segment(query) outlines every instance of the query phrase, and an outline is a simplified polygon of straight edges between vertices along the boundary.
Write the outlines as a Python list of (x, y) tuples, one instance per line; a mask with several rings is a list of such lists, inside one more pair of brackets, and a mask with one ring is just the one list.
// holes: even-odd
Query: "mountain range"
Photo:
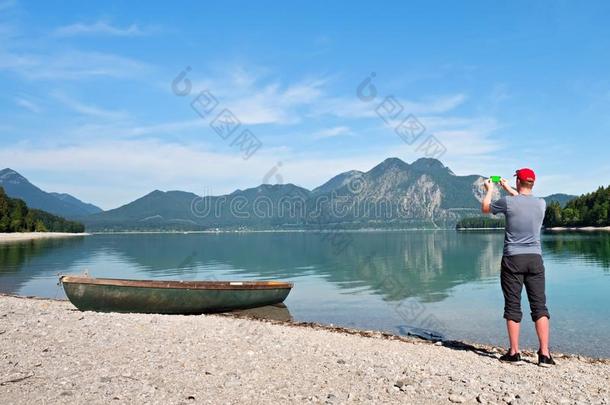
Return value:
[(100, 208), (92, 204), (85, 203), (74, 197), (68, 194), (63, 193), (45, 192), (31, 183), (24, 177), (9, 167), (0, 171), (0, 187), (3, 187), (6, 193), (10, 197), (24, 200), (29, 207), (42, 210), (69, 219), (77, 219), (92, 214), (103, 212)]
[[(317, 188), (310, 190), (291, 184), (266, 184), (220, 196), (202, 196), (182, 191), (154, 191), (126, 205), (82, 218), (88, 231), (147, 230), (256, 229), (401, 228), (452, 228), (461, 218), (479, 214), (481, 200), (484, 193), (482, 185), (485, 177), (478, 175), (458, 176), (436, 159), (423, 158), (409, 164), (397, 158), (389, 158), (367, 172), (351, 171), (339, 174)], [(548, 198), (564, 203), (574, 196), (556, 194)], [(498, 190), (494, 198), (501, 196)]]
[[(291, 184), (266, 184), (220, 196), (201, 196), (185, 191), (154, 191), (128, 204), (106, 211), (66, 194), (45, 192), (11, 169), (0, 171), (0, 182), (9, 196), (24, 199), (28, 205), (84, 223), (89, 231), (154, 230), (259, 229), (378, 228), (451, 228), (462, 218), (479, 214), (480, 202), (484, 194), (482, 184), (485, 177), (478, 175), (457, 176), (437, 159), (421, 158), (410, 164), (396, 158), (389, 158), (366, 172), (354, 170), (339, 174), (317, 188), (310, 190)], [(544, 199), (558, 201), (562, 205), (574, 197), (566, 194), (554, 194)], [(498, 190), (494, 198), (501, 196)]]

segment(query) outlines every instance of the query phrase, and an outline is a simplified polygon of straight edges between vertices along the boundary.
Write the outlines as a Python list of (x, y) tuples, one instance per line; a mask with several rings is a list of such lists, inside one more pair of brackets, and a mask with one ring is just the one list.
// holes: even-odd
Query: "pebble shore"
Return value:
[(21, 241), (26, 241), (44, 239), (53, 239), (62, 238), (79, 237), (88, 236), (88, 233), (71, 233), (49, 232), (27, 232), (23, 233), (0, 233), (0, 243), (9, 243)]
[(532, 354), (526, 355), (526, 364), (521, 366), (499, 363), (500, 350), (495, 348), (392, 338), (379, 333), (360, 333), (216, 315), (176, 316), (80, 312), (68, 302), (0, 295), (0, 396), (2, 404), (60, 403), (64, 404), (153, 403), (165, 404), (310, 403), (338, 404), (347, 403), (420, 403), (597, 404), (610, 404), (610, 362), (577, 356), (556, 356), (557, 366), (549, 369), (538, 367)]

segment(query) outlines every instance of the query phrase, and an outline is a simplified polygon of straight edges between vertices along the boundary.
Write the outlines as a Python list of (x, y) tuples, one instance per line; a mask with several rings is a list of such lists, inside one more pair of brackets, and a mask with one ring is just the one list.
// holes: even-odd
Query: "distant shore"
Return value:
[(550, 231), (584, 231), (588, 232), (603, 231), (610, 231), (610, 226), (600, 227), (587, 226), (585, 227), (555, 227), (545, 228), (545, 230)]
[(313, 325), (272, 322), (215, 315), (187, 316), (80, 312), (67, 301), (13, 297), (0, 294), (0, 312), (3, 316), (0, 325), (0, 398), (7, 403), (149, 403), (185, 404), (190, 403), (390, 403), (606, 403), (609, 394), (610, 362), (578, 356), (556, 356), (558, 366), (548, 369), (537, 367), (534, 353), (525, 353), (526, 364), (520, 367), (498, 362), (502, 349), (446, 342), (432, 343), (414, 339), (406, 339), (377, 332), (351, 332)]
[(4, 242), (27, 241), (31, 240), (48, 239), (67, 238), (72, 237), (87, 236), (91, 234), (85, 233), (70, 233), (48, 232), (28, 232), (26, 233), (0, 233), (0, 243)]
[(499, 231), (503, 231), (506, 229), (503, 227), (500, 228), (496, 227), (478, 227), (474, 228), (457, 228), (454, 230), (459, 231), (487, 231), (492, 230)]
[[(555, 227), (543, 228), (544, 231), (551, 231), (555, 232), (564, 231), (580, 231), (587, 232), (606, 231), (610, 231), (610, 226), (600, 227), (596, 227), (589, 226), (585, 227)], [(499, 230), (504, 231), (505, 228), (494, 228), (490, 227), (484, 228), (479, 227), (475, 228), (456, 228), (457, 231), (480, 231)]]
[(151, 231), (132, 231), (128, 230), (122, 231), (92, 231), (91, 235), (111, 235), (115, 234), (119, 235), (140, 234), (214, 234), (237, 233), (368, 233), (391, 232), (406, 232), (429, 231), (454, 231), (455, 228), (372, 228), (347, 229), (337, 229), (330, 227), (329, 228), (311, 229), (243, 229), (239, 230), (233, 229), (206, 230), (188, 231), (167, 230)]

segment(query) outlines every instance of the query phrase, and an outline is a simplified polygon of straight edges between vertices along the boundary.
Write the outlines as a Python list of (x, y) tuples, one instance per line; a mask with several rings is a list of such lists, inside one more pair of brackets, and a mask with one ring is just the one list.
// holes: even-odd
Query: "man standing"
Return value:
[(491, 203), (495, 184), (489, 179), (485, 182), (486, 194), (482, 202), (482, 212), (495, 214), (504, 213), (506, 221), (503, 255), (501, 265), (501, 285), (505, 302), (504, 312), (511, 349), (499, 360), (516, 364), (523, 364), (519, 351), (519, 335), (522, 316), (521, 307), (521, 295), (523, 284), (525, 286), (531, 310), (531, 317), (534, 322), (539, 341), (538, 364), (547, 367), (555, 364), (549, 350), (549, 322), (550, 316), (546, 306), (545, 285), (545, 270), (542, 257), (540, 237), (546, 206), (545, 200), (532, 196), (532, 189), (536, 178), (533, 170), (526, 168), (516, 171), (516, 190), (511, 187), (505, 179), (501, 179), (501, 185), (509, 195)]

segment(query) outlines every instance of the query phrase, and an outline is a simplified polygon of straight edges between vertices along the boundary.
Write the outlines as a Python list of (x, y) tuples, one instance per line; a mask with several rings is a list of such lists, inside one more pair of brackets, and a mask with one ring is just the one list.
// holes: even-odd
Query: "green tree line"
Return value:
[(456, 229), (461, 229), (484, 228), (505, 228), (505, 218), (495, 218), (487, 216), (477, 216), (475, 217), (467, 217), (460, 220), (456, 225)]
[(568, 226), (606, 226), (610, 225), (610, 186), (606, 187), (600, 187), (595, 191), (591, 193), (585, 194), (568, 202), (564, 208), (557, 202), (551, 202), (547, 207), (543, 224), (547, 227)]
[(26, 204), (23, 200), (9, 198), (2, 187), (0, 187), (0, 233), (25, 232), (68, 232), (77, 233), (84, 232), (84, 225), (77, 222), (67, 220), (63, 218), (53, 215), (41, 210), (28, 208)]

